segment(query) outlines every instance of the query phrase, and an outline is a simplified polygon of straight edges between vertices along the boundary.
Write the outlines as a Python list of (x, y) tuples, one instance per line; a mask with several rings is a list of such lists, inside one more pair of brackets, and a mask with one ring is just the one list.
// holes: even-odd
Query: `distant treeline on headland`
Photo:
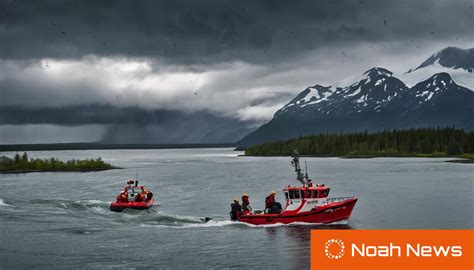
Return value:
[(93, 159), (77, 160), (75, 159), (64, 162), (56, 158), (42, 159), (37, 158), (35, 159), (29, 159), (25, 151), (20, 157), (20, 154), (16, 153), (13, 158), (2, 156), (0, 160), (0, 173), (18, 173), (31, 172), (74, 171), (79, 171), (83, 172), (92, 171), (99, 171), (117, 168), (105, 162), (101, 158)]
[(245, 155), (264, 156), (290, 156), (294, 149), (297, 149), (301, 155), (326, 156), (362, 157), (381, 156), (424, 156), (431, 157), (458, 156), (471, 157), (474, 152), (474, 132), (466, 132), (462, 129), (448, 128), (416, 128), (418, 129), (400, 130), (389, 130), (373, 133), (364, 132), (360, 133), (332, 134), (321, 134), (288, 140), (255, 145), (248, 147), (245, 151)]

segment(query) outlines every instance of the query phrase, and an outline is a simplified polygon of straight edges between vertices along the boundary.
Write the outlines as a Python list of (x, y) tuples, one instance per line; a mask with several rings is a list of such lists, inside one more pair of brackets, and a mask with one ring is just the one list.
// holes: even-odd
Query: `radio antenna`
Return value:
[(299, 162), (299, 152), (296, 150), (294, 150), (292, 156), (292, 164), (294, 167), (297, 174), (297, 178), (296, 179), (302, 183), (304, 185), (306, 184), (305, 177), (305, 175), (301, 172), (301, 168)]

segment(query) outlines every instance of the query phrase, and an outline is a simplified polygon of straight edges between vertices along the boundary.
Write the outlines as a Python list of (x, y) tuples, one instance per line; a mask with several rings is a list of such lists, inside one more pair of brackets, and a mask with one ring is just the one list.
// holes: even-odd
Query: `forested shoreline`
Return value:
[(245, 155), (254, 156), (289, 156), (296, 148), (301, 155), (312, 156), (366, 157), (446, 157), (455, 156), (469, 158), (474, 158), (474, 132), (467, 132), (461, 129), (449, 128), (416, 128), (418, 129), (398, 130), (389, 130), (372, 133), (365, 132), (332, 134), (328, 133), (298, 138), (289, 140), (253, 145), (245, 149)]
[(96, 159), (77, 160), (75, 159), (64, 162), (56, 158), (42, 159), (38, 158), (34, 159), (29, 159), (26, 152), (25, 152), (20, 156), (17, 152), (12, 159), (2, 156), (2, 160), (0, 162), (0, 173), (15, 173), (38, 172), (70, 171), (77, 171), (81, 172), (98, 171), (108, 170), (117, 168), (105, 162), (99, 157)]

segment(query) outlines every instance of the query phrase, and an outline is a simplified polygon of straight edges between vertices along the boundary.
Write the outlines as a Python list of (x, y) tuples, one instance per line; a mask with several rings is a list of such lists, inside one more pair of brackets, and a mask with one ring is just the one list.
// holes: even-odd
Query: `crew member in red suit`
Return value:
[(273, 206), (275, 202), (275, 193), (276, 195), (275, 191), (273, 191), (266, 197), (265, 202), (265, 209), (266, 209), (270, 210)]
[(125, 191), (122, 191), (117, 197), (117, 201), (122, 202), (127, 202), (127, 195)]

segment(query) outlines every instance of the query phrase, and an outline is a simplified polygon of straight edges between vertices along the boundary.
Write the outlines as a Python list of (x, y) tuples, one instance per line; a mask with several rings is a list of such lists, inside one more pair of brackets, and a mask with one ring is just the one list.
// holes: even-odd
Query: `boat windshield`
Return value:
[(301, 197), (300, 190), (289, 190), (289, 198), (292, 199), (300, 199)]
[(312, 189), (290, 189), (284, 191), (285, 196), (286, 200), (297, 199), (302, 199), (306, 198), (307, 199), (322, 198), (327, 197), (329, 193), (329, 189), (318, 190)]

